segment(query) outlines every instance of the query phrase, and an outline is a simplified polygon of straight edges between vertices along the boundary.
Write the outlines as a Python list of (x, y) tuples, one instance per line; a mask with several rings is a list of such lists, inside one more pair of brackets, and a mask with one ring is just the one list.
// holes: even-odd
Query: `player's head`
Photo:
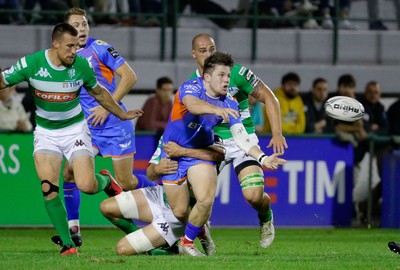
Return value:
[(355, 93), (356, 81), (353, 75), (349, 74), (345, 74), (341, 76), (340, 76), (338, 80), (337, 87), (338, 94), (340, 95), (352, 97), (354, 98), (355, 97)]
[(204, 67), (203, 78), (207, 91), (210, 95), (214, 97), (227, 94), (230, 78), (231, 73), (230, 70), (234, 65), (234, 61), (231, 55), (227, 53), (221, 52), (215, 52), (205, 59), (204, 63)]
[(157, 86), (156, 93), (159, 97), (160, 98), (162, 103), (171, 102), (171, 97), (173, 93), (173, 81), (168, 77), (162, 77), (157, 80)]
[(78, 32), (79, 40), (79, 45), (81, 48), (85, 46), (87, 42), (89, 35), (89, 30), (90, 30), (86, 12), (85, 10), (75, 7), (72, 8), (65, 12), (64, 17), (64, 22), (68, 23), (75, 27), (75, 28)]
[(216, 46), (214, 40), (210, 35), (206, 34), (198, 34), (193, 38), (192, 43), (192, 56), (195, 60), (197, 64), (200, 71), (201, 73), (203, 70), (204, 64), (204, 60), (209, 56), (216, 51)]
[(76, 29), (71, 25), (67, 23), (63, 22), (56, 25), (53, 30), (52, 35), (52, 50), (54, 50), (58, 59), (62, 65), (67, 66), (71, 65), (74, 61), (76, 56), (76, 51), (78, 47), (79, 40), (78, 39), (78, 33)]
[(284, 93), (289, 99), (294, 98), (299, 94), (300, 89), (300, 85), (301, 81), (300, 78), (297, 73), (291, 72), (289, 72), (282, 77), (281, 83), (282, 89)]
[(326, 79), (322, 78), (318, 78), (314, 80), (313, 83), (311, 91), (313, 99), (314, 100), (321, 103), (325, 101), (328, 96), (328, 83)]

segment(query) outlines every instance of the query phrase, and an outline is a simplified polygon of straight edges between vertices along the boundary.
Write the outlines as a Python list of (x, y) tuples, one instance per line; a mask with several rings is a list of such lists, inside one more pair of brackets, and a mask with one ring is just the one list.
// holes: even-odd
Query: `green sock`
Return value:
[(264, 223), (270, 221), (272, 219), (273, 215), (272, 209), (268, 209), (270, 210), (266, 213), (260, 213), (259, 212), (258, 217), (260, 221), (260, 223)]
[(67, 216), (65, 208), (61, 200), (60, 196), (58, 196), (54, 198), (49, 200), (45, 200), (45, 207), (47, 211), (49, 217), (51, 221), (59, 235), (63, 243), (63, 245), (70, 244), (75, 247), (75, 245), (72, 240), (70, 234), (67, 220)]
[(120, 229), (126, 234), (128, 234), (138, 230), (139, 228), (134, 224), (132, 220), (124, 219), (117, 219), (119, 220), (115, 220), (111, 221), (114, 225)]
[(98, 183), (98, 191), (97, 189), (96, 193), (102, 192), (107, 186), (108, 188), (111, 183), (111, 181), (109, 177), (105, 175), (97, 174), (95, 174), (95, 177)]
[(155, 256), (161, 256), (170, 255), (174, 255), (177, 253), (174, 253), (168, 250), (161, 249), (157, 248), (159, 249), (154, 249), (147, 251), (148, 255)]

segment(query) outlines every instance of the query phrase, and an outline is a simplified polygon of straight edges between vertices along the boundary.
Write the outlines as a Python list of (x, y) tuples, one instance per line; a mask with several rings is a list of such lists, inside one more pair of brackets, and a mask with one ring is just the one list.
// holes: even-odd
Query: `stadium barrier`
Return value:
[[(350, 226), (352, 209), (353, 155), (353, 149), (351, 145), (340, 142), (332, 136), (323, 137), (287, 137), (289, 147), (283, 157), (289, 161), (277, 171), (265, 171), (265, 189), (271, 197), (276, 226), (309, 226), (313, 227), (334, 226)], [(0, 134), (0, 180), (1, 184), (0, 195), (2, 202), (0, 213), (0, 226), (49, 226), (50, 222), (45, 211), (39, 181), (36, 175), (32, 156), (33, 148), (33, 134)], [(217, 195), (211, 219), (214, 226), (258, 226), (258, 219), (256, 214), (242, 196), (240, 186), (234, 171), (231, 167), (226, 167), (219, 176)], [(81, 206), (81, 222), (83, 226), (109, 226), (110, 224), (101, 214), (99, 210), (99, 203), (107, 197), (104, 193), (91, 196), (83, 194)], [(155, 136), (151, 135), (136, 135), (137, 154), (135, 156), (135, 173), (144, 173), (148, 163), (157, 143)], [(96, 157), (96, 171), (106, 168), (112, 171), (111, 160)], [(270, 153), (270, 149), (265, 148), (269, 142), (269, 137), (260, 137), (260, 144), (266, 153)]]

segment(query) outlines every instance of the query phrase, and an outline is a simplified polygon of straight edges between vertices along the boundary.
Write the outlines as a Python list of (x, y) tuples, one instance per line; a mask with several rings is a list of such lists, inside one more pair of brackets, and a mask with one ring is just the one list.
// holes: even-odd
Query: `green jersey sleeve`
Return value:
[(11, 86), (19, 83), (24, 81), (28, 81), (29, 75), (29, 68), (27, 68), (27, 60), (26, 58), (30, 56), (26, 56), (22, 58), (17, 62), (17, 63), (13, 65), (8, 69), (3, 71), (2, 73), (4, 81), (7, 86)]
[(159, 164), (161, 157), (162, 140), (162, 135), (161, 138), (159, 140), (156, 151), (153, 154), (153, 155), (150, 160), (149, 163), (155, 164)]
[(231, 71), (230, 86), (233, 86), (240, 90), (245, 92), (249, 95), (254, 89), (256, 87), (260, 80), (250, 69), (245, 67), (238, 64), (235, 64)]

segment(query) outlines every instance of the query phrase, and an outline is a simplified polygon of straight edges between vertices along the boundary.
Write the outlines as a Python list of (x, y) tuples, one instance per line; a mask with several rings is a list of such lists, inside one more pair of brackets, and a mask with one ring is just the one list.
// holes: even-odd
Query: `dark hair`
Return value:
[(214, 70), (216, 65), (219, 65), (228, 66), (232, 68), (234, 64), (234, 60), (232, 56), (230, 54), (222, 52), (217, 51), (205, 59), (204, 64), (204, 68), (203, 75), (206, 73), (211, 74)]
[(317, 84), (322, 83), (327, 83), (327, 80), (323, 78), (319, 77), (317, 78), (313, 81), (312, 87), (314, 88)]
[(71, 8), (65, 12), (64, 17), (64, 22), (67, 22), (73, 14), (74, 15), (80, 15), (86, 17), (87, 17), (87, 15), (86, 11), (80, 8), (76, 7), (73, 7)]
[(356, 81), (353, 75), (349, 74), (345, 74), (339, 77), (337, 85), (338, 87), (342, 85), (345, 86), (351, 87), (355, 87), (356, 85)]
[(161, 77), (157, 79), (157, 84), (156, 82), (157, 88), (158, 89), (159, 89), (163, 86), (161, 85), (168, 84), (173, 84), (173, 82), (170, 78), (165, 76), (166, 77)]
[(299, 85), (301, 81), (300, 78), (297, 73), (291, 72), (290, 72), (286, 74), (282, 77), (281, 84), (285, 84), (286, 82), (293, 81), (298, 83)]
[(71, 35), (72, 36), (78, 36), (78, 31), (71, 25), (67, 23), (63, 22), (58, 24), (54, 27), (52, 34), (52, 40), (56, 40), (60, 39), (63, 35), (63, 34), (67, 33)]

